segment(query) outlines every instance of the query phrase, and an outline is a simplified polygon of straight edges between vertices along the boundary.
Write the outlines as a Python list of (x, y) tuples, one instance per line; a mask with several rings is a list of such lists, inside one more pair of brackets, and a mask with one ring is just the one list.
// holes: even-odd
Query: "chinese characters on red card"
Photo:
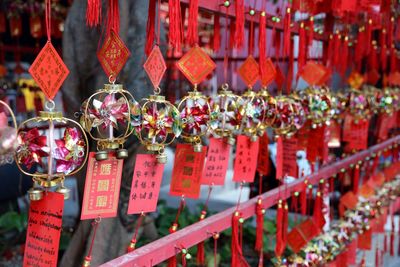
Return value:
[(297, 139), (294, 137), (290, 138), (283, 141), (283, 152), (284, 150), (283, 157), (283, 167), (282, 165), (283, 171), (283, 175), (285, 176), (289, 176), (297, 178), (297, 173), (298, 171), (296, 159), (297, 147), (298, 149)]
[(207, 154), (207, 158), (204, 169), (201, 184), (212, 185), (223, 185), (224, 183), (229, 161), (230, 145), (224, 142), (223, 139), (210, 138), (209, 146)]
[(207, 147), (203, 147), (202, 152), (194, 152), (193, 146), (189, 144), (178, 144), (176, 150), (170, 190), (170, 194), (174, 196), (184, 196), (190, 198), (198, 198), (200, 193), (200, 188), (204, 165), (206, 155)]
[(135, 169), (134, 170), (132, 182), (130, 197), (128, 208), (128, 214), (134, 214), (154, 212), (156, 209), (161, 183), (164, 168), (164, 164), (158, 164), (157, 160), (155, 155), (147, 154), (138, 154), (136, 157)]
[(43, 199), (36, 201), (32, 201), (30, 205), (29, 214), (27, 234), (26, 240), (23, 267), (33, 266), (31, 267), (38, 266), (42, 267), (47, 266), (52, 267), (57, 265), (57, 260), (59, 247), (59, 243), (62, 225), (62, 217), (64, 205), (64, 195), (57, 193), (49, 192), (44, 194)]
[(116, 216), (117, 212), (123, 163), (123, 160), (116, 159), (115, 156), (109, 155), (109, 159), (101, 161), (97, 161), (95, 158), (95, 153), (91, 152), (89, 156), (83, 201), (82, 207), (81, 220), (97, 218), (97, 217), (106, 218)]
[(234, 166), (234, 172), (233, 181), (238, 182), (253, 182), (255, 177), (255, 173), (257, 165), (257, 161), (259, 146), (259, 140), (252, 142), (249, 137), (242, 135), (237, 136), (236, 156)]

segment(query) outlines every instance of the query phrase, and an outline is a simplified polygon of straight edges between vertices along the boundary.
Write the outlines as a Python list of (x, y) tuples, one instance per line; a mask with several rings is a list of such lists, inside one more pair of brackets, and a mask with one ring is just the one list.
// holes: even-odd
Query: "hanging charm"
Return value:
[(211, 109), (207, 97), (197, 90), (198, 85), (215, 69), (216, 65), (211, 59), (201, 48), (196, 45), (178, 61), (177, 66), (187, 79), (192, 83), (194, 87), (193, 91), (189, 92), (188, 95), (183, 98), (178, 105), (179, 114), (182, 121), (182, 137), (184, 141), (193, 145), (195, 152), (201, 152), (202, 150), (201, 137), (207, 134), (211, 124)]

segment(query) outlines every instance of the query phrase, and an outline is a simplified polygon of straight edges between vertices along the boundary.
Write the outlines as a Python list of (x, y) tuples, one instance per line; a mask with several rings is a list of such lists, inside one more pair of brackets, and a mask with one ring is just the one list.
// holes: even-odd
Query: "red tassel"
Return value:
[(118, 0), (108, 0), (108, 4), (107, 23), (107, 33), (111, 33), (110, 32), (112, 29), (115, 33), (119, 34), (120, 24), (119, 8), (119, 4)]
[(306, 182), (303, 190), (300, 194), (300, 201), (301, 213), (304, 217), (307, 213), (307, 184)]
[(377, 53), (377, 48), (375, 45), (371, 50), (371, 52), (369, 56), (369, 57), (370, 70), (374, 70), (372, 69), (378, 70)]
[(371, 45), (372, 39), (372, 21), (370, 18), (367, 23), (366, 30), (365, 42), (366, 46), (365, 54), (368, 55), (370, 53), (372, 44)]
[(379, 253), (380, 255), (378, 247), (376, 247), (375, 256), (375, 266), (378, 267), (380, 266), (380, 260)]
[(146, 34), (147, 38), (146, 39), (145, 49), (145, 53), (148, 57), (151, 52), (154, 44), (155, 36), (155, 24), (156, 4), (156, 0), (149, 0), (148, 12), (148, 16), (146, 30)]
[(391, 47), (393, 44), (394, 28), (394, 17), (391, 17), (390, 20), (387, 33), (387, 47)]
[(322, 211), (322, 201), (321, 192), (318, 191), (315, 200), (314, 205), (313, 220), (316, 226), (321, 229), (325, 223), (324, 217)]
[(356, 164), (354, 169), (353, 170), (353, 193), (357, 195), (358, 193), (359, 182), (360, 172), (360, 168), (358, 164)]
[(349, 50), (348, 43), (348, 36), (345, 36), (342, 42), (340, 54), (341, 54), (340, 57), (341, 62), (340, 65), (340, 73), (342, 77), (343, 78), (344, 78), (346, 70), (347, 70), (348, 64), (347, 65), (348, 59)]
[(281, 33), (277, 31), (276, 31), (275, 27), (273, 27), (272, 32), (273, 42), (275, 50), (275, 55), (277, 58), (280, 56), (281, 50), (280, 52), (281, 46)]
[(381, 32), (380, 37), (380, 56), (381, 68), (383, 72), (386, 72), (387, 66), (387, 55), (386, 38), (386, 31), (384, 28)]
[(362, 258), (362, 259), (359, 266), (361, 267), (365, 267), (366, 266), (365, 257), (365, 251)]
[(244, 0), (236, 0), (235, 3), (235, 15), (236, 19), (235, 34), (235, 47), (241, 49), (244, 45), (245, 36), (244, 21), (245, 12), (244, 5)]
[(283, 252), (285, 248), (287, 243), (288, 227), (288, 218), (289, 212), (288, 205), (285, 201), (284, 205), (283, 218), (282, 234), (283, 246)]
[(299, 32), (299, 37), (298, 64), (298, 74), (300, 73), (302, 69), (306, 62), (306, 54), (307, 56), (306, 50), (307, 52), (306, 45), (306, 34), (305, 29), (303, 21), (300, 25)]
[(395, 234), (393, 228), (390, 234), (390, 256), (392, 256), (393, 258), (394, 254), (394, 240)]
[(263, 72), (265, 67), (266, 61), (266, 15), (264, 11), (260, 13), (259, 30), (259, 37), (258, 41), (259, 55), (259, 65), (261, 76), (261, 77), (265, 77)]
[(245, 267), (249, 267), (249, 265), (245, 259), (243, 255), (242, 246), (240, 239), (240, 238), (242, 234), (241, 228), (242, 230), (242, 220), (240, 212), (236, 211), (233, 216), (232, 219), (232, 234), (231, 247), (232, 257), (231, 262), (231, 266)]
[(283, 205), (282, 200), (279, 200), (278, 206), (277, 208), (276, 227), (276, 240), (275, 253), (278, 258), (282, 256), (284, 249), (285, 246), (283, 244), (284, 241), (282, 237), (283, 237), (283, 223), (284, 209)]
[[(175, 267), (177, 266), (177, 262), (176, 255), (174, 255), (174, 256), (168, 259), (168, 263), (167, 266), (170, 267)], [(178, 224), (176, 223), (172, 223), (174, 224), (170, 227), (169, 231), (171, 234), (176, 232), (178, 227)]]
[(360, 28), (357, 37), (357, 42), (355, 48), (354, 55), (356, 66), (356, 70), (359, 72), (361, 72), (361, 67), (362, 59), (364, 55), (365, 43), (365, 33), (364, 29)]
[(189, 12), (188, 23), (187, 40), (188, 44), (192, 46), (198, 43), (198, 0), (190, 0)]
[[(205, 264), (205, 253), (204, 246), (204, 242), (205, 241), (201, 242), (197, 245), (197, 257), (196, 255), (197, 264), (202, 266), (203, 265)], [(202, 210), (200, 218), (200, 222), (201, 221), (206, 217), (207, 212), (204, 210)]]
[(250, 23), (250, 27), (248, 33), (249, 33), (248, 44), (248, 53), (249, 55), (253, 55), (254, 47), (254, 23), (252, 20)]
[(90, 27), (94, 27), (99, 25), (101, 20), (101, 12), (102, 6), (100, 0), (89, 0), (87, 1), (86, 18), (86, 24)]
[(180, 0), (169, 0), (169, 31), (168, 36), (169, 42), (172, 47), (178, 51), (182, 50), (181, 49), (182, 41), (182, 24), (181, 15), (180, 4)]
[(337, 71), (340, 64), (340, 57), (341, 39), (341, 35), (337, 32), (334, 37), (334, 44), (333, 51), (334, 49), (333, 60), (333, 65)]
[(264, 218), (265, 210), (262, 205), (262, 199), (258, 199), (256, 209), (256, 235), (255, 250), (259, 252), (263, 249), (263, 234), (264, 222)]
[(214, 52), (218, 52), (220, 48), (221, 44), (220, 24), (220, 18), (219, 14), (215, 14), (214, 17), (214, 29), (213, 44), (213, 48)]
[(309, 27), (307, 39), (307, 46), (309, 47), (309, 51), (311, 55), (311, 50), (314, 38), (314, 18), (312, 15), (309, 20), (309, 22), (308, 27)]
[(290, 54), (290, 42), (291, 32), (290, 28), (291, 20), (291, 10), (289, 6), (286, 10), (286, 13), (284, 18), (283, 33), (284, 37), (283, 42), (283, 55), (285, 56), (289, 56)]
[(383, 249), (384, 253), (387, 253), (388, 251), (387, 242), (388, 244), (387, 239), (387, 235), (385, 232), (384, 237), (384, 248)]

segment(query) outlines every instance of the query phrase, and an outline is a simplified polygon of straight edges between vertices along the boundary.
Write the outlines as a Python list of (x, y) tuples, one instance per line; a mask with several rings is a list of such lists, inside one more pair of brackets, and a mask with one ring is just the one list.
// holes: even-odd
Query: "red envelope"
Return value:
[(212, 185), (223, 185), (225, 180), (227, 170), (229, 162), (230, 150), (231, 146), (226, 143), (222, 139), (210, 138), (209, 146), (207, 154), (207, 158), (201, 182), (201, 184)]
[(259, 140), (252, 142), (248, 136), (242, 135), (237, 136), (236, 156), (234, 166), (234, 172), (233, 181), (238, 182), (252, 182), (254, 181), (257, 164), (257, 160), (259, 147)]
[(57, 266), (57, 262), (59, 247), (59, 243), (62, 226), (62, 219), (64, 204), (64, 196), (58, 193), (48, 192), (44, 194), (43, 199), (36, 201), (31, 201), (29, 211), (29, 215), (27, 233), (25, 245), (24, 259), (23, 266), (26, 267), (31, 266), (50, 267)]
[(205, 159), (207, 151), (207, 147), (203, 147), (202, 152), (194, 152), (192, 145), (188, 144), (178, 144), (176, 148), (174, 165), (172, 175), (170, 190), (170, 194), (174, 196), (184, 196), (190, 198), (198, 198), (200, 193), (200, 188)]
[(164, 170), (164, 164), (160, 164), (158, 163), (155, 155), (149, 154), (138, 154), (136, 157), (135, 167), (133, 175), (131, 190), (128, 208), (128, 214), (136, 214), (153, 212), (156, 210), (159, 193), (162, 179), (162, 175)]
[(92, 219), (99, 217), (104, 218), (115, 217), (117, 213), (122, 172), (123, 160), (119, 160), (113, 155), (109, 154), (109, 159), (101, 161), (97, 161), (95, 158), (95, 153), (92, 151), (89, 155), (88, 162), (83, 201), (82, 205), (81, 220)]

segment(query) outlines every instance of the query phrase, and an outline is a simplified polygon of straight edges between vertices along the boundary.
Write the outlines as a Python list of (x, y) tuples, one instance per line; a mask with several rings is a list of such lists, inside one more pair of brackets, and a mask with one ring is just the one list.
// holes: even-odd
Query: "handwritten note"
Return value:
[(229, 161), (230, 150), (231, 146), (224, 142), (222, 139), (210, 138), (209, 146), (207, 156), (205, 167), (203, 173), (203, 177), (200, 184), (213, 185), (211, 184), (218, 185), (224, 185), (227, 170)]
[(123, 164), (123, 160), (119, 160), (113, 155), (109, 154), (109, 159), (101, 161), (97, 161), (95, 158), (95, 153), (91, 152), (89, 155), (87, 171), (82, 208), (81, 220), (97, 218), (98, 217), (106, 218), (111, 217), (115, 217), (117, 213), (118, 204)]
[(257, 160), (259, 147), (259, 140), (252, 142), (248, 136), (242, 135), (237, 136), (236, 156), (234, 166), (234, 172), (233, 181), (238, 182), (252, 182), (254, 181), (257, 164)]
[(260, 141), (258, 157), (257, 164), (257, 170), (260, 174), (265, 175), (266, 175), (270, 172), (269, 167), (270, 163), (268, 146), (269, 144), (269, 138), (267, 134), (265, 133), (261, 138), (260, 136)]
[(192, 145), (186, 144), (178, 144), (176, 150), (175, 154), (175, 158), (170, 189), (170, 194), (176, 196), (183, 196), (190, 198), (198, 198), (200, 193), (200, 188), (205, 159), (207, 151), (207, 147), (203, 147), (202, 152), (194, 152)]
[(162, 176), (164, 168), (164, 164), (160, 164), (158, 163), (155, 155), (147, 154), (138, 154), (136, 157), (136, 161), (133, 176), (130, 197), (128, 208), (128, 214), (135, 214), (153, 212), (156, 210), (157, 203), (161, 184)]
[(285, 177), (285, 175), (298, 178), (298, 171), (296, 159), (296, 154), (298, 146), (296, 137), (291, 137), (293, 138), (285, 139), (283, 142), (283, 152), (284, 150), (283, 157), (283, 167), (282, 165), (283, 170), (283, 174)]
[(40, 201), (32, 201), (30, 206), (26, 241), (23, 266), (26, 267), (38, 267), (36, 266), (45, 267), (53, 267), (57, 266), (57, 262), (60, 236), (62, 225), (62, 217), (64, 205), (64, 196), (58, 193), (48, 192)]

